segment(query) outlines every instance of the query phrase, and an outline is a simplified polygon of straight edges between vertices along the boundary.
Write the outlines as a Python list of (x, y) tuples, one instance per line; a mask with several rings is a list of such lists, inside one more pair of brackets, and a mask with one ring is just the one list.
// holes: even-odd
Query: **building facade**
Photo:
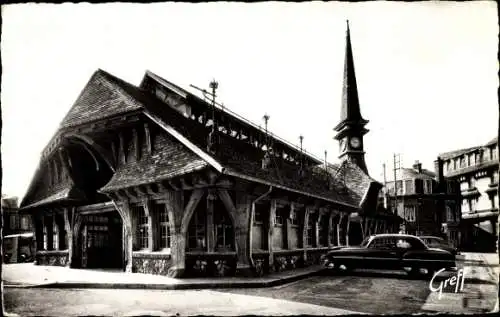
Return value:
[(30, 215), (26, 214), (19, 213), (19, 206), (17, 197), (3, 197), (1, 201), (2, 214), (3, 218), (3, 235), (6, 236), (14, 234), (28, 233), (33, 231), (32, 221), (31, 220)]
[(88, 268), (117, 267), (127, 271), (160, 274), (174, 277), (194, 276), (262, 275), (269, 272), (290, 269), (318, 262), (321, 255), (334, 246), (359, 243), (366, 235), (378, 232), (392, 232), (399, 226), (394, 216), (377, 208), (377, 196), (382, 185), (368, 175), (364, 161), (363, 137), (367, 121), (361, 117), (357, 94), (349, 32), (347, 38), (341, 123), (336, 128), (342, 151), (340, 164), (328, 164), (258, 127), (225, 108), (210, 104), (185, 90), (148, 71), (138, 88), (100, 69), (93, 75), (42, 154), (41, 160), (21, 207), (33, 215), (37, 245), (36, 263)]
[(396, 184), (393, 178), (386, 183), (385, 189), (381, 194), (380, 199), (385, 199), (389, 210), (392, 210), (405, 220), (402, 229), (405, 233), (422, 236), (427, 235), (439, 236), (445, 238), (454, 246), (458, 246), (460, 239), (460, 194), (457, 183), (451, 180), (444, 180), (443, 163), (440, 159), (435, 162), (435, 172), (422, 168), (422, 164), (416, 161), (412, 168), (401, 168), (396, 171)]
[(461, 197), (461, 248), (464, 250), (480, 252), (495, 252), (497, 243), (498, 225), (498, 177), (499, 173), (498, 154), (498, 138), (495, 138), (484, 145), (458, 150), (441, 154), (439, 156), (444, 162), (445, 177), (450, 180), (454, 180), (460, 183)]

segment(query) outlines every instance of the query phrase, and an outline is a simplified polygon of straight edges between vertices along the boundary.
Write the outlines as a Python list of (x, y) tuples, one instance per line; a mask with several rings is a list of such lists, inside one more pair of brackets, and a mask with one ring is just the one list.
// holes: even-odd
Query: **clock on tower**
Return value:
[(361, 142), (359, 138), (357, 137), (352, 137), (350, 140), (350, 144), (352, 148), (357, 149), (361, 146)]

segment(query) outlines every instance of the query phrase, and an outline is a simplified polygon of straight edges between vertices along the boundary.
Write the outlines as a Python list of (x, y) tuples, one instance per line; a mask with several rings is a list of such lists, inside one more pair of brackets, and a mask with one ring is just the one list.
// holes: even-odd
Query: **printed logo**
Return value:
[(439, 292), (438, 299), (441, 299), (442, 294), (443, 290), (444, 289), (448, 286), (455, 286), (455, 293), (458, 293), (459, 289), (459, 284), (460, 286), (460, 291), (463, 291), (464, 286), (465, 274), (463, 269), (458, 270), (456, 275), (448, 278), (443, 281), (440, 282), (438, 287), (434, 287), (435, 284), (434, 281), (445, 269), (443, 268), (435, 273), (429, 284), (429, 288), (431, 292)]

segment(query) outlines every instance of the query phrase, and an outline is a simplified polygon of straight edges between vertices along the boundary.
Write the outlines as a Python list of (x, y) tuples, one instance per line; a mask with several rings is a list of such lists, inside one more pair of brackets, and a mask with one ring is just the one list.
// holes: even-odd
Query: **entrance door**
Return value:
[(115, 212), (101, 214), (91, 215), (85, 215), (82, 233), (82, 267), (91, 268), (122, 268), (122, 229), (121, 220)]

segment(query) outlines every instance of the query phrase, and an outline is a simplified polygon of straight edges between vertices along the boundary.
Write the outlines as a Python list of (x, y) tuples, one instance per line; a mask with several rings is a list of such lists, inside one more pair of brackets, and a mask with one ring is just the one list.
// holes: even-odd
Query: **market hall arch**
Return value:
[(123, 244), (123, 220), (107, 195), (101, 194), (98, 190), (108, 183), (115, 171), (115, 166), (111, 156), (107, 151), (96, 144), (93, 140), (86, 136), (75, 134), (68, 134), (65, 139), (65, 148), (68, 158), (68, 166), (72, 180), (77, 188), (83, 192), (87, 200), (87, 205), (77, 207), (74, 222), (72, 227), (73, 235), (72, 260), (72, 267), (89, 268), (116, 268), (123, 269), (124, 265)]

